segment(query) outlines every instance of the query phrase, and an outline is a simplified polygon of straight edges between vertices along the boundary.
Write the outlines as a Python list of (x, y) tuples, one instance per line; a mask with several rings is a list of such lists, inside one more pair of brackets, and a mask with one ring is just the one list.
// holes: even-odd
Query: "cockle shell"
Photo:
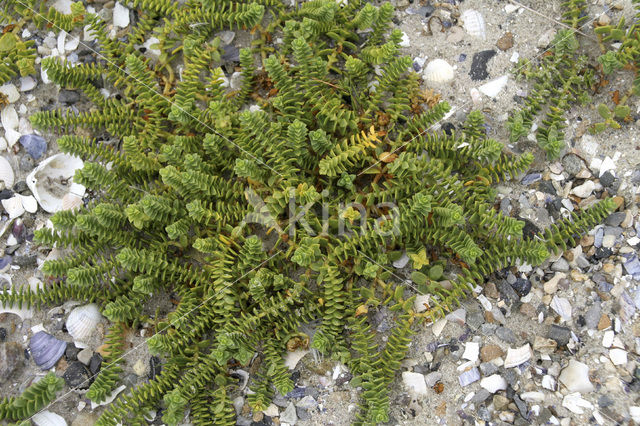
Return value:
[(33, 415), (32, 419), (36, 426), (67, 426), (66, 420), (61, 416), (55, 413), (46, 410), (36, 413), (38, 414)]
[(460, 18), (463, 23), (464, 28), (469, 35), (480, 38), (484, 40), (486, 39), (486, 28), (484, 19), (481, 13), (473, 9), (469, 9), (462, 13)]
[(26, 183), (41, 207), (46, 211), (52, 214), (63, 209), (63, 199), (66, 194), (71, 193), (81, 197), (84, 195), (85, 187), (79, 184), (73, 183), (72, 180), (76, 170), (83, 167), (83, 162), (80, 158), (64, 154), (57, 154), (46, 159), (35, 169), (27, 176)]
[(426, 67), (423, 75), (425, 80), (429, 85), (434, 86), (440, 85), (448, 82), (454, 80), (454, 70), (452, 66), (443, 59), (434, 59), (428, 63)]
[(15, 175), (12, 167), (8, 160), (4, 157), (0, 157), (0, 181), (4, 182), (5, 188), (12, 188), (15, 180)]
[(43, 331), (38, 331), (31, 339), (29, 345), (30, 351), (35, 363), (43, 370), (47, 370), (53, 367), (65, 352), (67, 346), (67, 342), (60, 340), (49, 334)]
[(5, 199), (0, 201), (4, 209), (9, 215), (10, 219), (16, 218), (24, 214), (25, 210), (21, 199), (19, 194), (7, 199)]
[(89, 304), (74, 308), (69, 315), (66, 322), (66, 327), (69, 333), (74, 339), (75, 342), (81, 343), (87, 340), (94, 332), (102, 317), (96, 304)]

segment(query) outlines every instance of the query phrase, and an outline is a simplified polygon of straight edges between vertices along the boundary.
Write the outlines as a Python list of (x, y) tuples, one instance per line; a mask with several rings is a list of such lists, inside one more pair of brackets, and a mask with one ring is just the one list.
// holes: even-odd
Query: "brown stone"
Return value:
[(485, 321), (489, 323), (496, 323), (497, 321), (496, 322), (494, 315), (490, 312), (492, 311), (485, 311), (484, 313)]
[(487, 282), (487, 283), (484, 288), (484, 292), (487, 297), (491, 298), (498, 299), (500, 295), (496, 287), (495, 283), (491, 282)]
[(597, 328), (599, 330), (604, 330), (610, 327), (611, 327), (611, 321), (609, 317), (605, 314), (602, 314), (602, 315), (598, 323)]
[(514, 42), (514, 38), (512, 33), (507, 31), (504, 35), (497, 40), (496, 45), (500, 50), (505, 51), (509, 49), (513, 46)]
[(480, 351), (480, 355), (482, 362), (488, 362), (504, 355), (504, 353), (500, 347), (496, 345), (484, 345)]
[(613, 200), (616, 206), (616, 210), (618, 210), (624, 207), (624, 198), (620, 196), (615, 196), (614, 195)]
[(595, 237), (592, 235), (585, 235), (581, 238), (580, 243), (580, 245), (583, 247), (588, 247), (593, 246)]
[(507, 397), (499, 394), (493, 396), (493, 401), (494, 407), (496, 411), (499, 411), (503, 409), (509, 405), (510, 401)]
[(529, 303), (523, 303), (520, 308), (520, 312), (524, 315), (530, 318), (535, 318), (537, 315), (535, 307)]

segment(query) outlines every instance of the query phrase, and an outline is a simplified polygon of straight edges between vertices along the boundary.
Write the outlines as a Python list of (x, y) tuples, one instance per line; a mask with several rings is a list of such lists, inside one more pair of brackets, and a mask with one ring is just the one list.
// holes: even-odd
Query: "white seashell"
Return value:
[(72, 310), (66, 321), (66, 328), (75, 341), (83, 342), (91, 336), (102, 317), (96, 304), (89, 304), (77, 307)]
[(7, 141), (4, 137), (0, 136), (0, 151), (2, 151), (6, 150), (8, 146)]
[(625, 350), (617, 348), (613, 348), (615, 349), (610, 349), (609, 353), (609, 357), (614, 365), (623, 365), (627, 363), (627, 353)]
[(562, 406), (568, 409), (572, 412), (576, 414), (583, 414), (584, 410), (581, 409), (586, 408), (593, 411), (594, 406), (588, 401), (582, 398), (579, 392), (578, 392), (568, 394), (564, 397), (562, 402)]
[(9, 215), (10, 219), (16, 218), (20, 216), (26, 212), (23, 206), (19, 195), (15, 196), (8, 199), (1, 200), (1, 203), (5, 210)]
[(79, 36), (71, 36), (66, 42), (64, 47), (66, 52), (71, 52), (77, 49), (79, 45), (80, 40)]
[(483, 378), (480, 383), (480, 386), (491, 393), (495, 393), (500, 390), (507, 390), (507, 382), (503, 377), (498, 374), (493, 374), (493, 375)]
[(481, 13), (473, 9), (469, 9), (462, 13), (460, 17), (461, 21), (463, 22), (463, 26), (467, 33), (475, 37), (480, 38), (484, 40), (486, 39), (486, 31), (485, 22), (483, 17)]
[(565, 298), (560, 298), (555, 295), (552, 300), (550, 306), (557, 314), (561, 316), (563, 320), (567, 321), (567, 322), (571, 320), (572, 314), (572, 308), (570, 302)]
[(58, 34), (57, 43), (57, 48), (59, 52), (63, 55), (65, 52), (65, 46), (67, 33), (63, 30)]
[(45, 410), (33, 415), (32, 419), (36, 426), (67, 426), (67, 423), (63, 417), (55, 413)]
[(27, 176), (26, 182), (40, 206), (47, 212), (54, 213), (63, 209), (63, 197), (68, 193), (73, 193), (81, 197), (84, 195), (85, 187), (71, 182), (76, 170), (83, 167), (83, 162), (80, 158), (71, 156), (66, 154), (57, 154), (46, 159), (35, 169)]
[(416, 296), (416, 298), (414, 302), (414, 310), (418, 313), (424, 312), (429, 308), (430, 304), (430, 294), (425, 294), (423, 295), (421, 294)]
[(15, 180), (15, 175), (12, 167), (8, 160), (4, 157), (0, 157), (0, 181), (4, 182), (5, 188), (12, 188)]
[(0, 112), (0, 121), (4, 129), (7, 130), (9, 129), (14, 130), (18, 128), (19, 124), (19, 118), (17, 113), (13, 105), (6, 105)]
[(504, 88), (507, 84), (508, 80), (508, 76), (504, 75), (489, 82), (479, 87), (479, 91), (491, 98), (495, 98)]
[(17, 101), (20, 97), (20, 95), (15, 85), (14, 85), (10, 83), (7, 83), (1, 86), (0, 87), (0, 93), (5, 94), (9, 103), (13, 103)]
[(424, 71), (423, 76), (426, 82), (431, 85), (439, 85), (454, 80), (454, 70), (452, 66), (443, 59), (434, 59), (427, 64)]
[(72, 1), (70, 0), (57, 0), (53, 5), (54, 8), (59, 12), (66, 15), (70, 15), (72, 13), (71, 8)]
[(465, 345), (465, 350), (461, 358), (474, 362), (478, 359), (479, 351), (479, 343), (473, 342), (467, 342)]
[(22, 205), (24, 209), (25, 210), (30, 213), (34, 213), (37, 211), (38, 205), (37, 200), (32, 195), (28, 196), (23, 196), (18, 194), (21, 200)]
[(72, 193), (67, 193), (62, 199), (62, 210), (73, 210), (83, 206), (82, 197)]
[(527, 342), (527, 344), (519, 348), (513, 349), (509, 348), (506, 355), (504, 363), (504, 368), (509, 368), (517, 366), (522, 364), (530, 359), (532, 355), (530, 346)]
[(18, 141), (21, 136), (22, 136), (21, 133), (13, 129), (6, 129), (5, 133), (5, 137), (9, 146), (9, 147), (13, 147)]
[(594, 385), (590, 382), (589, 375), (589, 367), (585, 364), (571, 358), (567, 367), (562, 370), (559, 377), (559, 381), (564, 385), (565, 385), (570, 392), (580, 392), (584, 393), (593, 391), (595, 389)]
[(297, 364), (305, 355), (309, 353), (309, 350), (302, 349), (298, 349), (292, 352), (288, 351), (285, 356), (284, 364), (287, 368), (291, 370), (295, 369)]
[(405, 387), (409, 392), (415, 395), (427, 395), (427, 388), (425, 380), (424, 375), (419, 373), (405, 371), (402, 374), (402, 380)]
[(556, 381), (554, 377), (550, 375), (546, 374), (548, 375), (543, 376), (541, 383), (543, 388), (553, 391), (557, 390), (556, 389)]

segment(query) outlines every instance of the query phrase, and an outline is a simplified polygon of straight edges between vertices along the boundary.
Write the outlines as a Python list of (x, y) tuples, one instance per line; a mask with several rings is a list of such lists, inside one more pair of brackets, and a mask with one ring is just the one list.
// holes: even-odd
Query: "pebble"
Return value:
[(527, 279), (522, 278), (518, 278), (513, 284), (511, 284), (513, 288), (520, 297), (525, 297), (530, 291), (532, 287), (531, 281)]
[(488, 61), (498, 53), (494, 50), (486, 50), (479, 52), (475, 53), (473, 56), (471, 67), (469, 74), (473, 81), (479, 81), (487, 79), (489, 76), (487, 69)]
[(68, 366), (63, 375), (64, 380), (69, 387), (75, 389), (85, 389), (89, 388), (91, 375), (89, 369), (82, 363), (78, 361), (74, 361)]
[(509, 368), (517, 366), (522, 364), (530, 359), (532, 354), (530, 345), (528, 343), (516, 349), (510, 348), (507, 350), (507, 354), (504, 361), (504, 368)]
[(78, 102), (80, 98), (80, 95), (78, 91), (72, 90), (68, 90), (64, 89), (59, 91), (58, 98), (58, 102), (65, 105), (69, 105), (74, 104)]
[(0, 343), (0, 383), (5, 382), (24, 362), (24, 349), (18, 343), (12, 342)]
[(554, 352), (559, 344), (554, 339), (546, 338), (536, 335), (534, 341), (533, 346), (533, 350), (540, 353), (545, 354), (550, 354)]
[(639, 275), (640, 273), (640, 260), (639, 260), (637, 255), (633, 254), (623, 265), (628, 274), (633, 275)]
[(427, 387), (424, 375), (419, 373), (404, 371), (402, 375), (403, 384), (407, 390), (416, 395), (426, 395), (427, 391)]
[(624, 349), (614, 348), (609, 350), (609, 357), (614, 365), (625, 365), (627, 362), (627, 353)]
[(495, 330), (495, 335), (502, 340), (508, 343), (515, 343), (516, 341), (516, 337), (514, 333), (511, 329), (501, 326)]
[(439, 371), (435, 371), (425, 375), (424, 380), (426, 384), (427, 387), (432, 387), (438, 382), (442, 379), (442, 373), (438, 372)]
[(43, 156), (47, 149), (47, 144), (44, 138), (40, 136), (33, 134), (24, 135), (19, 138), (19, 143), (23, 146), (25, 150), (33, 159), (37, 160)]
[(585, 320), (585, 324), (587, 328), (592, 330), (597, 329), (601, 316), (601, 305), (599, 302), (595, 302), (587, 311), (584, 316)]
[(480, 386), (484, 389), (493, 394), (500, 390), (506, 390), (508, 385), (506, 380), (501, 376), (497, 374), (494, 374), (484, 378), (480, 382)]
[(562, 258), (559, 259), (551, 265), (551, 269), (552, 271), (561, 272), (568, 272), (569, 270), (569, 265), (566, 259)]
[(464, 325), (466, 321), (466, 311), (464, 308), (460, 308), (446, 315), (445, 318), (447, 321), (454, 322), (460, 325)]
[(592, 180), (588, 180), (583, 183), (583, 184), (573, 188), (571, 191), (571, 194), (575, 195), (581, 198), (586, 198), (591, 195), (593, 191), (595, 188), (595, 184)]
[(93, 351), (88, 348), (87, 348), (80, 350), (77, 354), (77, 360), (81, 362), (86, 365), (90, 365), (89, 364), (93, 355)]
[(286, 423), (291, 425), (295, 425), (298, 419), (297, 417), (296, 410), (295, 406), (293, 402), (290, 402), (287, 407), (280, 415), (279, 419), (281, 424)]
[(546, 294), (552, 294), (556, 292), (558, 288), (559, 281), (562, 279), (566, 278), (566, 274), (562, 272), (557, 272), (551, 279), (543, 284), (543, 288)]
[(571, 392), (580, 392), (584, 393), (593, 391), (595, 389), (589, 378), (589, 369), (587, 365), (574, 359), (571, 359), (567, 367), (562, 370), (559, 377), (559, 381)]
[(313, 396), (309, 395), (305, 396), (301, 400), (296, 403), (296, 407), (301, 409), (310, 410), (315, 409), (318, 405), (318, 403)]
[(27, 92), (32, 90), (35, 88), (37, 84), (34, 78), (30, 76), (25, 76), (27, 77), (21, 77), (20, 80), (20, 91), (23, 92)]

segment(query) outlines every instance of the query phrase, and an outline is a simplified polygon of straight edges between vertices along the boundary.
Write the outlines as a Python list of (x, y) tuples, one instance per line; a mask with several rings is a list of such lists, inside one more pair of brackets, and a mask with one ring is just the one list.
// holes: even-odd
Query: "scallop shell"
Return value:
[(67, 422), (63, 417), (55, 413), (46, 410), (36, 413), (38, 414), (33, 415), (32, 419), (36, 426), (67, 426)]
[(102, 317), (96, 304), (90, 304), (74, 308), (69, 315), (66, 322), (66, 327), (69, 333), (74, 339), (74, 341), (82, 342), (90, 337), (93, 333), (97, 325), (100, 321)]
[(425, 81), (431, 85), (438, 85), (454, 80), (454, 70), (452, 66), (443, 59), (434, 59), (428, 63), (423, 74)]
[(29, 345), (30, 351), (35, 363), (43, 370), (47, 370), (53, 367), (65, 352), (67, 346), (67, 342), (60, 340), (49, 334), (43, 331), (38, 331), (31, 339)]
[(484, 19), (481, 13), (473, 9), (469, 9), (462, 13), (460, 17), (463, 23), (464, 28), (469, 35), (480, 38), (484, 40), (486, 39), (486, 28)]
[(4, 157), (0, 157), (0, 181), (4, 181), (5, 188), (12, 188), (15, 181), (15, 175), (12, 167), (8, 160)]
[(47, 212), (52, 213), (62, 210), (63, 206), (63, 197), (70, 192), (79, 196), (83, 196), (85, 191), (85, 187), (81, 185), (73, 183), (72, 180), (76, 170), (83, 167), (83, 162), (80, 158), (64, 154), (57, 154), (46, 159), (34, 170), (27, 177), (26, 182), (31, 191), (41, 207)]
[(82, 197), (72, 193), (67, 193), (62, 199), (62, 210), (73, 210), (83, 206)]

